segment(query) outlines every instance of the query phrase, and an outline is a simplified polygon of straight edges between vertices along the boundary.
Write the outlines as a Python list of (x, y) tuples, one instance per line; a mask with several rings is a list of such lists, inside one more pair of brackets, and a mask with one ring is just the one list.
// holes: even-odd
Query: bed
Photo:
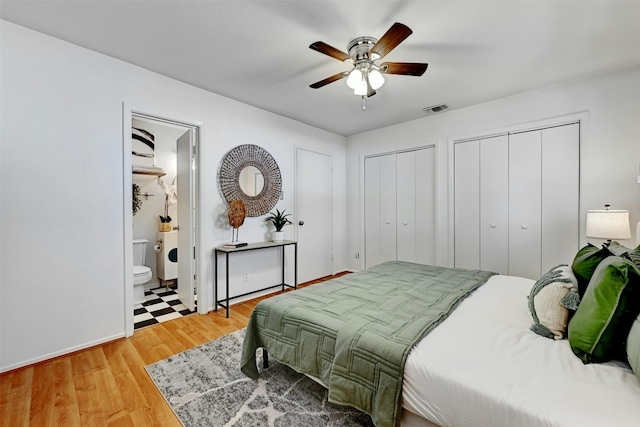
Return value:
[[(262, 346), (277, 360), (315, 379), (327, 387), (331, 401), (356, 407), (370, 414), (377, 427), (452, 426), (585, 426), (596, 425), (637, 426), (640, 422), (640, 383), (627, 363), (620, 361), (585, 364), (575, 356), (567, 340), (553, 340), (531, 332), (532, 317), (528, 307), (528, 298), (535, 281), (517, 277), (496, 275), (486, 272), (445, 268), (398, 262), (391, 262), (266, 300), (257, 305), (247, 327), (241, 369), (249, 376), (256, 378), (255, 351)], [(392, 345), (380, 345), (358, 321), (361, 315), (353, 315), (346, 293), (368, 306), (369, 293), (385, 295), (364, 317), (372, 322), (374, 331), (394, 322), (378, 312), (395, 305), (399, 318), (406, 320), (414, 310), (408, 306), (425, 304), (420, 287), (407, 292), (412, 297), (397, 300), (387, 293), (392, 277), (400, 277), (399, 282), (452, 281), (459, 291), (452, 297), (435, 297), (444, 300), (425, 322), (411, 319), (405, 322), (412, 331), (408, 334), (394, 330), (390, 336), (402, 335), (401, 370), (398, 378), (399, 389), (394, 389), (392, 370), (386, 364), (398, 340), (391, 338)], [(338, 375), (337, 387), (333, 375), (335, 359), (342, 359), (342, 365), (354, 365), (357, 376)], [(306, 306), (311, 301), (321, 316), (300, 309), (301, 299)], [(350, 349), (341, 354), (339, 349), (359, 340), (360, 348)], [(337, 300), (325, 300), (327, 294), (338, 294)], [(339, 328), (352, 329), (355, 333), (344, 334)], [(360, 365), (356, 359), (376, 359)], [(378, 287), (366, 288), (377, 282), (382, 285), (383, 292)], [(332, 389), (335, 385), (339, 391), (332, 397)], [(371, 367), (381, 363), (384, 368)]]

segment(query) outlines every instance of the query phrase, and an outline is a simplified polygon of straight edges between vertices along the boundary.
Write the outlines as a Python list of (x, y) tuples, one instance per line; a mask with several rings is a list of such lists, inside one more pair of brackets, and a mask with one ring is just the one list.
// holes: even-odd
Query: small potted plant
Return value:
[(285, 214), (286, 210), (285, 208), (281, 213), (277, 208), (276, 213), (270, 212), (265, 219), (265, 221), (270, 222), (274, 225), (276, 231), (272, 232), (272, 240), (275, 242), (284, 241), (284, 233), (282, 230), (283, 227), (288, 224), (293, 224), (287, 217), (292, 214)]

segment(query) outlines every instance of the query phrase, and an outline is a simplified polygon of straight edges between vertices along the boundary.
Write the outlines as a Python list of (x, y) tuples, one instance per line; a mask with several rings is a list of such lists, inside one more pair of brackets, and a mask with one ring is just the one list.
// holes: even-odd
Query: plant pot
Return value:
[(272, 241), (276, 242), (280, 242), (284, 240), (284, 232), (282, 231), (276, 231), (272, 232)]
[(172, 231), (172, 227), (170, 223), (160, 223), (160, 232), (168, 232)]

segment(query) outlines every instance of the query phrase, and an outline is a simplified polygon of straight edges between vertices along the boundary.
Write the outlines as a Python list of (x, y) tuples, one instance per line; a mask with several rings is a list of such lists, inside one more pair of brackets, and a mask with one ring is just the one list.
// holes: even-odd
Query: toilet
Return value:
[(134, 296), (134, 304), (140, 304), (145, 301), (144, 288), (144, 284), (148, 282), (152, 279), (152, 272), (150, 268), (144, 265), (146, 254), (146, 249), (148, 241), (147, 239), (133, 239), (133, 274)]

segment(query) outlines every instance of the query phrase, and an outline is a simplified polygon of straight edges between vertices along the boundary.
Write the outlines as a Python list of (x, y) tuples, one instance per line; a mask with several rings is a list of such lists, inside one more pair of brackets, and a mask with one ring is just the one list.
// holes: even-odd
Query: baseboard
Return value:
[(69, 348), (27, 360), (10, 365), (0, 367), (0, 373), (4, 373), (13, 370), (21, 368), (61, 356), (63, 356), (108, 342), (125, 337), (124, 332), (119, 334), (114, 335)]

